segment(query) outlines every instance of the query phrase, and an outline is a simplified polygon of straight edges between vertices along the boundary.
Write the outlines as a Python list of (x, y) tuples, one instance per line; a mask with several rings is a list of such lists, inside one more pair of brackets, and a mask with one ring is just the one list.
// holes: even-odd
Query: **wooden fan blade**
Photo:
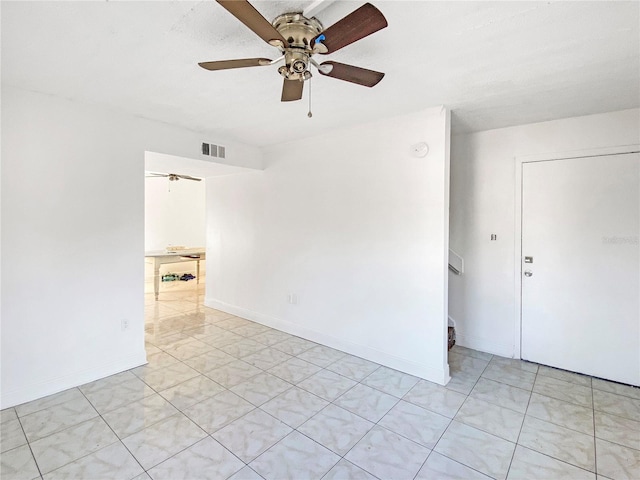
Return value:
[(332, 61), (322, 62), (321, 66), (329, 65), (333, 68), (327, 73), (323, 73), (321, 68), (319, 71), (322, 75), (328, 76), (353, 83), (369, 87), (372, 87), (381, 81), (385, 74), (380, 72)]
[(283, 85), (281, 100), (283, 102), (294, 101), (302, 99), (303, 88), (304, 82), (297, 80), (289, 80), (285, 79)]
[(263, 17), (247, 0), (217, 0), (218, 3), (260, 37), (266, 42), (276, 46), (279, 41), (283, 46), (287, 46), (286, 41), (270, 22)]
[(311, 41), (311, 47), (315, 44), (319, 37), (324, 36), (321, 42), (326, 47), (327, 51), (320, 50), (318, 53), (326, 54), (334, 52), (342, 48), (382, 29), (388, 26), (388, 24), (383, 14), (374, 6), (369, 3), (367, 3), (325, 30)]
[(260, 66), (269, 65), (271, 61), (270, 59), (262, 58), (249, 58), (247, 59), (241, 59), (217, 61), (205, 62), (198, 63), (198, 65), (207, 70), (213, 71), (220, 70), (239, 68)]
[(178, 177), (182, 179), (185, 179), (197, 181), (202, 181), (200, 180), (202, 179), (193, 177), (186, 175), (175, 175)]

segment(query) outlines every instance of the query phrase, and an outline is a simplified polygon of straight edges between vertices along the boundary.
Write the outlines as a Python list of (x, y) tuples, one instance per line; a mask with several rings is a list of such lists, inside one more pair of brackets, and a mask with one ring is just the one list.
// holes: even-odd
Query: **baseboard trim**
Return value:
[(124, 371), (147, 363), (146, 354), (143, 348), (142, 352), (124, 358), (120, 358), (115, 361), (80, 370), (57, 377), (40, 381), (22, 386), (16, 389), (10, 390), (3, 389), (0, 398), (0, 408), (3, 409), (18, 405), (50, 395)]
[(381, 350), (347, 340), (275, 317), (230, 304), (211, 298), (205, 298), (205, 306), (226, 312), (299, 337), (328, 346), (365, 359), (439, 384), (444, 385), (450, 380), (448, 367), (445, 363), (445, 368), (439, 368), (435, 366), (418, 363)]
[(456, 344), (468, 348), (484, 352), (509, 358), (514, 358), (514, 350), (513, 345), (500, 343), (497, 343), (489, 339), (472, 335), (467, 335), (456, 327)]

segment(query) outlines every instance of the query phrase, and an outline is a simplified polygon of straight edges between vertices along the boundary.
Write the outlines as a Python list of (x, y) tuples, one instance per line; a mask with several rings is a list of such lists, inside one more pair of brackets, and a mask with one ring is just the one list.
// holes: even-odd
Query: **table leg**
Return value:
[(197, 260), (197, 267), (196, 276), (197, 284), (199, 284), (200, 276), (200, 260)]
[(160, 271), (160, 265), (157, 259), (155, 259), (154, 262), (154, 288), (155, 300), (158, 301), (159, 293)]

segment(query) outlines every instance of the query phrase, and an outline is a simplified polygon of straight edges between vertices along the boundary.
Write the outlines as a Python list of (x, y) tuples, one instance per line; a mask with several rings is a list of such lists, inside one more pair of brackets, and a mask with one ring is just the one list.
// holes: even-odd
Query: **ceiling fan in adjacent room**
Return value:
[(326, 29), (322, 25), (315, 17), (307, 18), (301, 13), (285, 13), (279, 16), (271, 23), (266, 19), (246, 0), (217, 0), (217, 2), (266, 42), (279, 50), (280, 56), (273, 60), (265, 58), (253, 58), (204, 62), (198, 64), (203, 68), (211, 71), (247, 67), (266, 66), (284, 62), (277, 70), (284, 79), (281, 101), (293, 101), (302, 99), (304, 81), (313, 77), (310, 68), (312, 64), (323, 75), (365, 86), (372, 87), (382, 80), (384, 73), (333, 61), (327, 61), (319, 64), (311, 57), (316, 54), (330, 54), (388, 26), (386, 19), (378, 9), (368, 2)]
[(171, 173), (159, 173), (150, 172), (145, 176), (148, 178), (167, 178), (171, 181), (177, 181), (181, 179), (197, 181), (201, 181), (201, 178), (192, 177), (187, 175), (183, 175)]

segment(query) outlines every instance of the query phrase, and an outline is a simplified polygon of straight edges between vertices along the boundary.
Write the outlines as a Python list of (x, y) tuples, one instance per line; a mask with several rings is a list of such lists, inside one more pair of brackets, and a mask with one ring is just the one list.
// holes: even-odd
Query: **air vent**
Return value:
[(205, 155), (217, 158), (226, 158), (226, 149), (224, 146), (220, 145), (206, 143), (202, 143), (202, 154)]

